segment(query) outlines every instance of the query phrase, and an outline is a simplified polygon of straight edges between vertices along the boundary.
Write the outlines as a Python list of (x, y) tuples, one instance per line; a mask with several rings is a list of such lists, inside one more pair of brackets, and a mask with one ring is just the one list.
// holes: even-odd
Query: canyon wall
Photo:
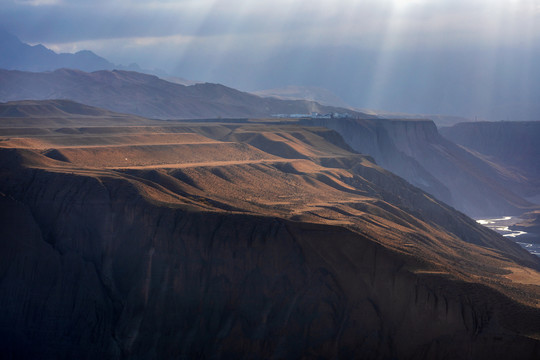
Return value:
[(364, 119), (360, 120), (348, 119), (311, 119), (302, 123), (328, 127), (339, 132), (351, 147), (360, 153), (372, 155), (377, 163), (405, 179), (411, 183), (470, 216), (483, 217), (518, 214), (535, 207), (534, 205), (520, 196), (523, 185), (521, 179), (511, 175), (508, 170), (504, 171), (501, 167), (474, 153), (453, 143), (440, 135), (434, 123), (429, 120), (408, 120)]
[(444, 137), (465, 148), (473, 151), (491, 161), (501, 165), (508, 171), (503, 175), (519, 183), (515, 188), (517, 193), (537, 204), (540, 203), (540, 159), (540, 125), (540, 121), (522, 122), (514, 122), (502, 121), (500, 122), (480, 122), (460, 123), (450, 127), (443, 127), (440, 131)]
[(540, 320), (540, 312), (514, 302), (500, 293), (481, 285), (462, 282), (443, 273), (415, 271), (424, 268), (424, 260), (396, 253), (360, 234), (339, 226), (297, 222), (269, 216), (207, 211), (188, 206), (155, 203), (141, 194), (141, 180), (104, 175), (57, 172), (19, 167), (17, 153), (2, 157), (1, 220), (0, 305), (1, 352), (11, 358), (161, 358), (352, 358), (377, 359), (396, 358), (419, 359), (533, 358), (540, 354), (539, 342), (518, 333), (533, 330)]

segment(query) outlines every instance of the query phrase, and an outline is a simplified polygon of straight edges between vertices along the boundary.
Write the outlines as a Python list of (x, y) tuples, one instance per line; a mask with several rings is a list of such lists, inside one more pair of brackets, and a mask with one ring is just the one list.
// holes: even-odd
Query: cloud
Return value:
[[(437, 79), (436, 83), (452, 84), (460, 96), (473, 97), (466, 86), (455, 82), (465, 74), (470, 77), (478, 77), (479, 93), (489, 91), (497, 72), (503, 69), (499, 63), (531, 70), (540, 42), (540, 8), (537, 0), (219, 0), (3, 0), (0, 23), (28, 43), (43, 43), (61, 53), (89, 49), (117, 64), (136, 62), (147, 68), (160, 67), (184, 77), (219, 82), (244, 89), (277, 87), (289, 84), (323, 86), (329, 87), (353, 104), (385, 106), (387, 98), (408, 107), (400, 90), (417, 88), (417, 98), (435, 93), (429, 79)], [(526, 84), (526, 73), (510, 72)], [(506, 54), (520, 54), (516, 59), (503, 59)], [(405, 85), (399, 88), (393, 78)]]
[(62, 4), (62, 0), (15, 0), (16, 5), (17, 4), (33, 6), (37, 6), (58, 5)]
[(538, 19), (534, 17), (538, 12), (534, 1), (516, 0), (479, 0), (475, 1), (451, 0), (430, 1), (424, 0), (368, 0), (360, 1), (300, 0), (296, 1), (274, 0), (221, 0), (145, 1), (141, 0), (93, 1), (74, 0), (61, 2), (57, 0), (8, 0), (0, 19), (9, 28), (32, 42), (68, 42), (129, 37), (149, 37), (178, 35), (203, 37), (228, 34), (239, 35), (275, 34), (297, 41), (312, 39), (328, 43), (336, 42), (362, 45), (377, 41), (391, 32), (398, 38), (397, 44), (409, 44), (419, 42), (443, 43), (463, 39), (466, 32), (469, 40), (480, 42), (495, 34), (493, 23), (510, 24), (515, 23), (514, 19), (520, 19), (520, 23), (529, 26), (528, 30), (520, 26), (511, 27), (505, 36), (510, 42), (521, 35), (539, 30)]
[[(345, 46), (365, 50), (393, 51), (399, 49), (439, 49), (473, 47), (521, 46), (534, 44), (540, 35), (540, 22), (537, 2), (533, 0), (348, 0), (260, 0), (256, 1), (248, 0), (92, 0), (4, 0), (3, 10), (0, 14), (0, 22), (23, 40), (32, 43), (45, 43), (57, 49), (65, 50), (87, 46), (96, 51), (104, 49), (131, 51), (139, 47), (140, 53), (152, 47), (164, 46), (177, 47), (179, 56), (185, 49), (187, 39), (193, 47), (211, 47), (215, 53), (231, 51), (245, 53), (274, 52), (283, 47)], [(174, 39), (182, 39), (180, 46)]]
[(138, 0), (69, 0), (4, 0), (0, 23), (27, 42), (51, 44), (57, 48), (67, 48), (77, 42), (97, 45), (100, 41), (109, 42), (124, 39), (127, 43), (145, 46), (150, 42), (179, 37), (204, 44), (212, 38), (227, 42), (232, 46), (262, 42), (271, 47), (295, 45), (300, 46), (334, 45), (351, 46), (363, 49), (396, 49), (441, 48), (471, 46), (493, 46), (532, 43), (540, 36), (539, 8), (535, 0), (477, 0), (472, 2), (463, 0), (299, 0), (295, 1), (285, 0), (156, 0), (152, 1)]

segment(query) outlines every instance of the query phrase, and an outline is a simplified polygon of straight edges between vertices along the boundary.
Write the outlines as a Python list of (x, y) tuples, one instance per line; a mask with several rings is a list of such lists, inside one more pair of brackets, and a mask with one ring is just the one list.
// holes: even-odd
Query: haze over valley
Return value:
[(422, 0), (249, 2), (177, 1), (8, 1), (2, 5), (0, 42), (0, 354), (9, 359), (233, 359), (540, 359), (540, 109), (535, 59), (540, 8), (529, 1), (429, 2)]

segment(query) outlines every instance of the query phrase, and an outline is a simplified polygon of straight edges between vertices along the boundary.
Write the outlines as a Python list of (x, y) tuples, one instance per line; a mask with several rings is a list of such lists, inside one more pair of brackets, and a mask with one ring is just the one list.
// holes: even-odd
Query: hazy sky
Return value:
[[(170, 73), (190, 79), (218, 82), (245, 90), (252, 90), (290, 85), (314, 85), (329, 88), (353, 105), (388, 108), (395, 110), (425, 112), (436, 110), (472, 114), (453, 98), (464, 101), (473, 96), (473, 107), (491, 107), (495, 100), (485, 91), (501, 84), (500, 73), (528, 96), (538, 88), (530, 78), (537, 74), (533, 61), (538, 54), (540, 31), (540, 0), (296, 0), (154, 0), (1, 0), (0, 23), (26, 43), (42, 43), (58, 52), (72, 52), (83, 49), (89, 49), (117, 64), (137, 63), (143, 68), (160, 68)], [(449, 94), (441, 94), (438, 108), (428, 109), (413, 104), (442, 86), (447, 86)], [(479, 88), (468, 94), (471, 81)], [(401, 95), (407, 89), (413, 94)]]

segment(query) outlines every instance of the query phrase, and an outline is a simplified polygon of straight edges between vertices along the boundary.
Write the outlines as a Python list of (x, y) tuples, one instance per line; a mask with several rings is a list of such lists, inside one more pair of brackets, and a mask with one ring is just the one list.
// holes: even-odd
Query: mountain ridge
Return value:
[(309, 114), (313, 112), (330, 113), (338, 112), (342, 113), (347, 112), (356, 117), (373, 117), (366, 114), (336, 107), (324, 106), (312, 101), (296, 100), (281, 100), (270, 98), (263, 98), (218, 84), (200, 83), (188, 86), (169, 82), (152, 75), (120, 70), (107, 71), (103, 70), (89, 73), (80, 70), (61, 69), (51, 72), (32, 73), (15, 70), (0, 70), (0, 102), (28, 99), (44, 100), (62, 98), (123, 113), (129, 113), (152, 118), (181, 118), (256, 117), (270, 117), (275, 114)]
[(116, 65), (88, 50), (82, 50), (75, 53), (63, 53), (59, 54), (47, 48), (41, 44), (33, 45), (29, 45), (20, 41), (16, 36), (0, 28), (0, 49), (2, 49), (0, 57), (0, 68), (11, 70), (38, 71), (48, 71), (55, 70), (59, 68), (75, 68), (88, 71), (92, 71), (106, 69), (114, 69)]

